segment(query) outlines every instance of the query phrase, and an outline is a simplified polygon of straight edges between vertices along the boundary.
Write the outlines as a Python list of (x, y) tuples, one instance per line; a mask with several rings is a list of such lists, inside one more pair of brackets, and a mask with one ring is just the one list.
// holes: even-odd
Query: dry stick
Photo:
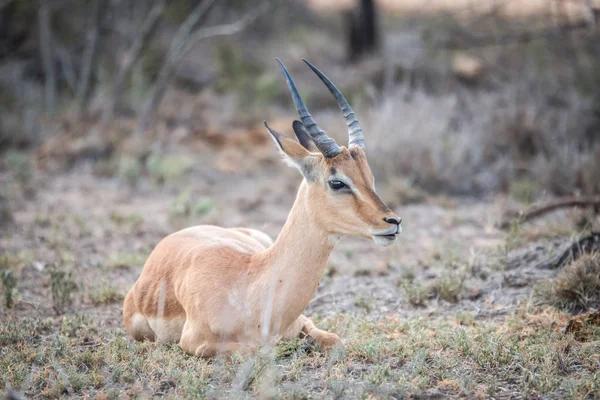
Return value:
[(270, 8), (269, 3), (263, 3), (262, 6), (244, 16), (237, 21), (232, 23), (214, 26), (201, 29), (192, 35), (190, 39), (182, 51), (180, 59), (184, 57), (190, 51), (201, 41), (210, 38), (220, 36), (229, 36), (240, 32), (244, 30), (262, 15), (266, 13)]
[(127, 52), (127, 56), (118, 73), (113, 83), (111, 93), (102, 115), (100, 123), (100, 129), (102, 130), (113, 116), (115, 105), (123, 89), (124, 82), (138, 58), (145, 43), (150, 36), (160, 17), (165, 6), (166, 0), (158, 0), (152, 7), (143, 21), (131, 46)]
[(237, 21), (232, 23), (214, 26), (200, 29), (191, 35), (191, 31), (185, 38), (175, 39), (172, 46), (173, 52), (170, 51), (160, 71), (156, 82), (152, 89), (149, 97), (145, 104), (136, 129), (136, 135), (142, 136), (150, 123), (156, 109), (160, 103), (164, 94), (173, 71), (179, 62), (183, 59), (185, 55), (191, 51), (198, 42), (212, 37), (233, 35), (244, 30), (269, 9), (270, 5), (265, 2), (258, 8), (242, 17)]
[(559, 268), (569, 262), (574, 261), (583, 255), (587, 253), (597, 252), (600, 251), (600, 232), (592, 232), (591, 234), (574, 241), (556, 260), (546, 264), (544, 267), (550, 269)]
[(86, 109), (89, 98), (91, 74), (98, 51), (100, 34), (99, 34), (101, 19), (101, 10), (102, 0), (94, 0), (89, 18), (89, 22), (90, 26), (86, 33), (86, 40), (79, 80), (76, 91), (75, 102), (78, 114), (81, 114)]
[(46, 0), (41, 0), (38, 13), (40, 44), (40, 50), (43, 66), (45, 83), (44, 90), (44, 99), (46, 111), (53, 115), (55, 109), (56, 95), (56, 76), (52, 54), (52, 48), (51, 50), (52, 40), (50, 22), (50, 11), (48, 3)]
[(142, 112), (137, 125), (136, 132), (136, 136), (142, 136), (150, 122), (153, 113), (165, 92), (167, 84), (174, 68), (178, 63), (181, 51), (196, 25), (206, 16), (216, 1), (214, 0), (204, 0), (194, 8), (190, 14), (185, 20), (177, 32), (173, 40), (153, 86), (151, 89), (149, 96), (143, 107)]
[(500, 225), (500, 228), (504, 229), (508, 228), (515, 219), (520, 223), (526, 222), (562, 208), (579, 207), (593, 207), (597, 208), (600, 207), (600, 196), (591, 196), (589, 197), (572, 197), (562, 198), (540, 207), (535, 207), (527, 211), (514, 211), (509, 214)]

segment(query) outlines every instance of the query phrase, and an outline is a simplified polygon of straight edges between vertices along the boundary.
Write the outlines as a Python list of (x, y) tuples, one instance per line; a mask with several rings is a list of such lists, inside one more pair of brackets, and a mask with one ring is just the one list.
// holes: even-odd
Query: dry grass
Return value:
[(345, 330), (347, 344), (344, 351), (327, 354), (316, 351), (302, 341), (284, 342), (272, 350), (266, 349), (257, 356), (235, 357), (231, 360), (219, 359), (208, 361), (188, 356), (175, 346), (131, 342), (123, 336), (98, 333), (93, 322), (77, 314), (63, 317), (62, 323), (32, 319), (4, 318), (0, 324), (0, 342), (6, 348), (0, 355), (0, 387), (13, 386), (29, 395), (40, 394), (50, 399), (68, 395), (105, 397), (166, 395), (170, 398), (220, 397), (237, 398), (261, 397), (280, 398), (307, 398), (319, 393), (327, 398), (339, 398), (429, 396), (484, 398), (491, 396), (522, 394), (528, 397), (547, 397), (592, 398), (600, 394), (600, 379), (593, 355), (600, 351), (600, 331), (590, 341), (582, 343), (556, 329), (556, 323), (563, 323), (565, 315), (544, 311), (538, 314), (523, 313), (501, 324), (472, 320), (460, 327), (451, 322), (416, 319), (401, 321), (391, 318), (375, 323), (343, 318), (330, 322), (330, 327)]
[(568, 310), (577, 312), (600, 308), (600, 253), (586, 254), (564, 267), (549, 285), (543, 290), (543, 294), (546, 300)]

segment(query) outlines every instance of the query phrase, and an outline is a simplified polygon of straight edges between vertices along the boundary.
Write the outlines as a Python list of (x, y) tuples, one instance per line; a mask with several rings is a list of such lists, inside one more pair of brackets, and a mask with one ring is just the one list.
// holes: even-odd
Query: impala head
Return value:
[[(378, 245), (389, 245), (396, 239), (396, 235), (401, 231), (401, 218), (394, 214), (381, 200), (375, 192), (374, 178), (366, 158), (362, 131), (353, 111), (344, 97), (328, 78), (305, 59), (306, 64), (317, 74), (336, 99), (348, 126), (349, 142), (348, 148), (340, 146), (319, 127), (309, 113), (289, 73), (278, 58), (301, 121), (294, 121), (293, 126), (298, 142), (270, 129), (265, 121), (265, 124), (288, 163), (299, 169), (307, 182), (308, 211), (316, 222), (331, 234), (352, 235), (372, 238)], [(312, 152), (313, 144), (317, 151)]]

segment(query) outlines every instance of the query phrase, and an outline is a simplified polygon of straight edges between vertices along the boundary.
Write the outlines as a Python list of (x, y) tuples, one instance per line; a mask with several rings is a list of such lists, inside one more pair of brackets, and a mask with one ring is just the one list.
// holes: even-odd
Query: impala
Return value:
[[(294, 121), (293, 126), (298, 142), (266, 127), (286, 162), (300, 171), (304, 178), (299, 188), (293, 207), (275, 243), (264, 233), (248, 228), (226, 228), (205, 225), (188, 228), (163, 238), (150, 255), (139, 278), (126, 296), (123, 311), (125, 328), (134, 339), (176, 343), (187, 353), (203, 357), (211, 357), (220, 352), (252, 352), (261, 344), (275, 340), (308, 336), (323, 349), (343, 344), (339, 336), (316, 328), (313, 322), (302, 314), (316, 290), (330, 254), (336, 243), (342, 236), (353, 235), (372, 239), (377, 245), (391, 245), (400, 231), (401, 220), (381, 200), (375, 192), (374, 178), (366, 159), (362, 130), (348, 102), (330, 80), (308, 61), (303, 60), (319, 77), (336, 99), (348, 126), (349, 147), (339, 146), (317, 124), (309, 113), (289, 73), (278, 58), (301, 121)], [(311, 151), (313, 144), (318, 151)]]

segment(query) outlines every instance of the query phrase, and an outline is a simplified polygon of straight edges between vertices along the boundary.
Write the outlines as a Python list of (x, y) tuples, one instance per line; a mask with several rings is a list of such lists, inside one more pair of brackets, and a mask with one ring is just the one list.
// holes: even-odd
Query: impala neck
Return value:
[(266, 293), (266, 312), (272, 315), (272, 328), (276, 330), (280, 327), (284, 328), (296, 319), (308, 305), (318, 285), (335, 242), (326, 231), (313, 217), (309, 209), (309, 203), (307, 183), (303, 181), (300, 187), (293, 207), (282, 230), (274, 244), (263, 253), (259, 255), (263, 265), (263, 282)]

